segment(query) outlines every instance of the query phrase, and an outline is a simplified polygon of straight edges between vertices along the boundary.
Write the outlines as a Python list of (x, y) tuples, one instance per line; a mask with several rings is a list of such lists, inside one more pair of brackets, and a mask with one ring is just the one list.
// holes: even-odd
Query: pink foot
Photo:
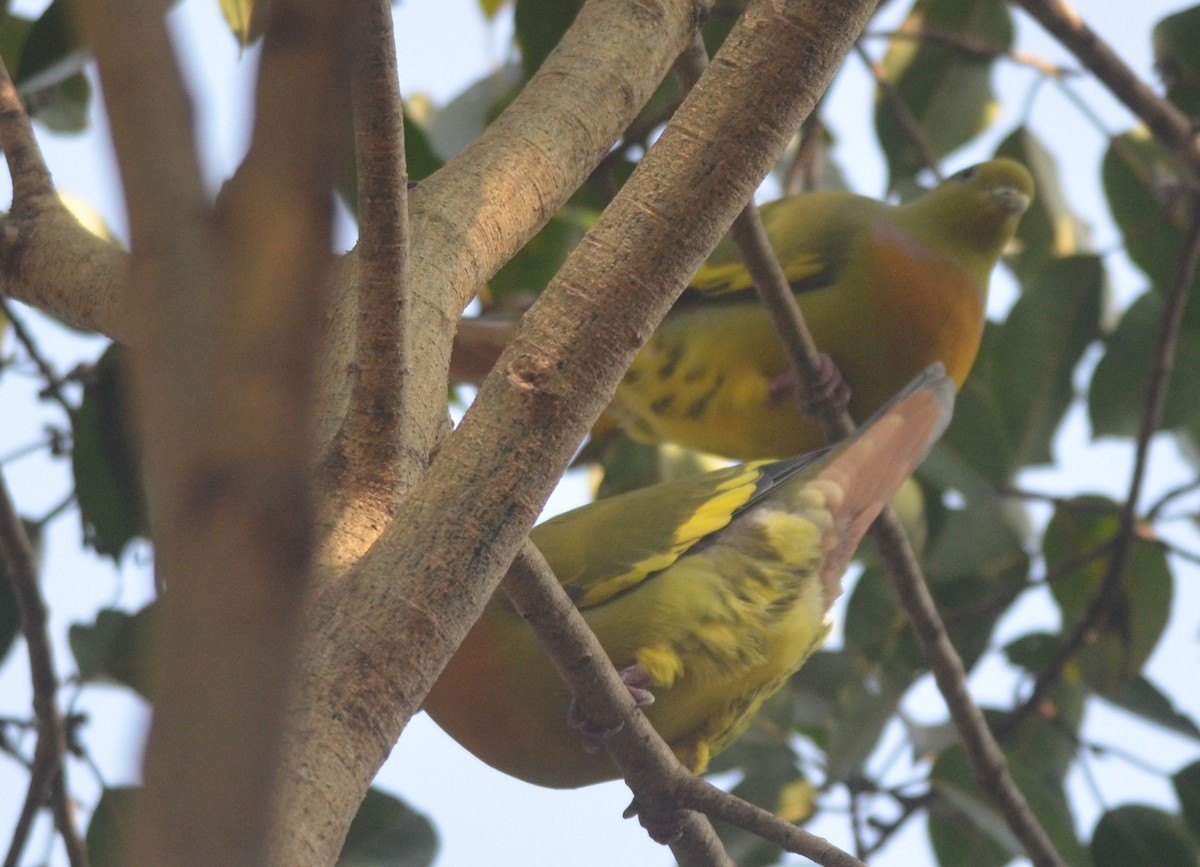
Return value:
[[(577, 701), (572, 697), (568, 710), (567, 726), (581, 731), (584, 749), (589, 753), (599, 752), (604, 740), (620, 731), (621, 725), (606, 728), (597, 724), (585, 716)], [(655, 702), (651, 690), (653, 683), (647, 674), (638, 665), (631, 665), (619, 670), (620, 676), (639, 708), (644, 708)]]
[(841, 409), (847, 405), (850, 395), (850, 390), (835, 363), (829, 355), (821, 352), (821, 372), (820, 379), (815, 389), (800, 388), (793, 371), (789, 370), (774, 377), (768, 384), (768, 400), (773, 404), (793, 397), (797, 403), (797, 413), (802, 418), (813, 418), (817, 413), (817, 407), (830, 406)]

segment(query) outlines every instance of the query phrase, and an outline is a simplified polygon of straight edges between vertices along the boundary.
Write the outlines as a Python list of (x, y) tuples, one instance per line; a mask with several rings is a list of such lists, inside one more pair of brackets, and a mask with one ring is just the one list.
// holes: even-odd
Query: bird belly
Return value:
[(567, 726), (570, 693), (526, 624), (509, 611), (498, 610), (506, 603), (493, 599), (483, 617), (472, 629), (427, 696), (423, 707), (441, 728), (468, 751), (497, 770), (528, 782), (551, 788), (575, 788), (617, 777), (616, 768), (605, 753), (586, 753), (580, 732)]
[[(829, 349), (837, 360), (841, 355), (849, 359), (843, 370), (852, 387), (851, 410), (861, 422), (928, 365), (940, 361), (959, 388), (967, 377), (976, 357), (985, 321), (986, 282), (981, 287), (967, 272), (942, 256), (923, 247), (895, 230), (876, 230), (872, 254), (875, 283), (863, 301), (870, 306), (857, 331), (857, 351), (839, 347)], [(869, 278), (846, 275), (857, 284), (869, 285)]]
[[(615, 413), (634, 437), (649, 442), (668, 441), (741, 460), (784, 457), (820, 448), (825, 442), (816, 424), (800, 415), (795, 400), (772, 398), (768, 390), (772, 380), (789, 370), (772, 323), (758, 301), (724, 301), (673, 310), (635, 360), (616, 392)], [(850, 412), (862, 422), (928, 365), (940, 360), (960, 387), (975, 360), (983, 330), (986, 288), (956, 264), (884, 223), (847, 260), (853, 262), (832, 284), (796, 296), (818, 349), (832, 358), (850, 388)]]
[(679, 311), (671, 314), (635, 359), (617, 391), (615, 403), (632, 436), (647, 441), (671, 441), (692, 449), (743, 459), (781, 457), (818, 448), (824, 443), (817, 425), (797, 417), (794, 401), (772, 399), (768, 391), (772, 379), (788, 369), (773, 327), (762, 308), (756, 303), (727, 303), (718, 307)]
[(645, 712), (654, 726), (684, 763), (697, 772), (703, 771), (710, 756), (722, 750), (746, 728), (764, 700), (778, 690), (820, 644), (827, 633), (826, 602), (818, 576), (824, 557), (825, 533), (821, 523), (799, 515), (772, 513), (770, 529), (757, 517), (747, 523), (741, 536), (684, 558), (631, 593), (585, 614), (616, 665), (638, 664), (655, 684), (655, 702)]

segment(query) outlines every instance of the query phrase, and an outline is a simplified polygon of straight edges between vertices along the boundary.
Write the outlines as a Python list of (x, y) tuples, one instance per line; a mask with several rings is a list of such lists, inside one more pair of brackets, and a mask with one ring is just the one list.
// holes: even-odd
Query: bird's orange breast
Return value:
[[(789, 369), (772, 323), (755, 297), (745, 301), (698, 304), (673, 311), (637, 357), (617, 391), (613, 410), (637, 439), (669, 442), (742, 460), (782, 457), (818, 448), (825, 443), (817, 424), (798, 416), (795, 401), (770, 399), (770, 383)], [(974, 362), (983, 330), (986, 289), (962, 269), (879, 220), (849, 259), (853, 263), (829, 286), (796, 296), (818, 349), (831, 355), (851, 390), (850, 412), (862, 422), (925, 367), (940, 360), (960, 387)]]

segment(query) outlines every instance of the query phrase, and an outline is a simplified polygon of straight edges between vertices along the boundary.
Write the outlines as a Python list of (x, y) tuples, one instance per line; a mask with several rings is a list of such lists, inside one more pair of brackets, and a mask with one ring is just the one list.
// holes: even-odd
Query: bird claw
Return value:
[(850, 397), (850, 390), (833, 359), (827, 353), (820, 353), (821, 370), (818, 382), (812, 388), (806, 382), (801, 389), (793, 371), (789, 370), (772, 378), (768, 384), (768, 400), (772, 403), (777, 403), (794, 396), (797, 403), (797, 413), (802, 418), (813, 418), (826, 407), (840, 409), (846, 406)]
[[(587, 717), (577, 700), (573, 696), (568, 708), (567, 725), (581, 732), (585, 751), (589, 753), (599, 752), (604, 740), (618, 733), (623, 727), (623, 721), (611, 727), (602, 726)], [(644, 670), (637, 665), (632, 665), (620, 669), (618, 673), (638, 708), (646, 708), (654, 702), (654, 696), (651, 690), (653, 683)]]
[(622, 817), (627, 819), (636, 816), (640, 824), (654, 841), (662, 845), (671, 845), (682, 837), (686, 825), (688, 810), (681, 808), (673, 807), (665, 810), (641, 807), (636, 796), (623, 812)]

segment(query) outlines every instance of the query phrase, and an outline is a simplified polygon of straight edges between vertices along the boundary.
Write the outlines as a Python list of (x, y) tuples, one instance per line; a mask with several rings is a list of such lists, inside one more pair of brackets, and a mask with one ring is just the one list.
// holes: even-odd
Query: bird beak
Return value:
[(991, 196), (999, 209), (1004, 212), (1016, 216), (1022, 215), (1028, 208), (1031, 203), (1031, 197), (1025, 193), (1012, 187), (998, 187), (990, 191)]

